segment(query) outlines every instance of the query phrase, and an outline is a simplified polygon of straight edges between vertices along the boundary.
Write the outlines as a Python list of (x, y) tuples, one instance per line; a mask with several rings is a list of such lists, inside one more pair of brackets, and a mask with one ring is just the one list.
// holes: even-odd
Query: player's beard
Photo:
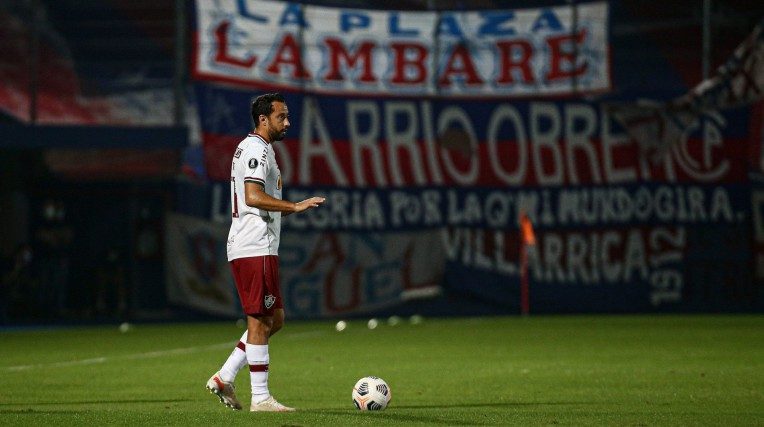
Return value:
[(271, 136), (272, 141), (282, 141), (285, 137), (287, 131), (285, 130), (278, 132), (274, 132)]

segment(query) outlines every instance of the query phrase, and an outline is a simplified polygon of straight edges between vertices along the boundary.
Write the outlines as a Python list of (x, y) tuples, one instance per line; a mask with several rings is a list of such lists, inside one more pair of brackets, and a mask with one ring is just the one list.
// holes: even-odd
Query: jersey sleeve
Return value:
[(267, 174), (267, 163), (266, 158), (267, 152), (266, 147), (260, 146), (259, 144), (252, 149), (246, 150), (241, 154), (244, 159), (244, 182), (255, 182), (265, 187), (265, 178)]

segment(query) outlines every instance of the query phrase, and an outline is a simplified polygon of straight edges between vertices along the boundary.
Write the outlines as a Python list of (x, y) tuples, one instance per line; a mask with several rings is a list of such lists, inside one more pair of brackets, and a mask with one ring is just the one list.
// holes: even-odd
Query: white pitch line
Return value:
[[(204, 346), (199, 346), (148, 352), (119, 356), (109, 357), (99, 357), (69, 361), (38, 364), (10, 366), (1, 368), (5, 371), (14, 372), (40, 368), (58, 368), (74, 366), (100, 364), (115, 360), (134, 360), (154, 358), (175, 355), (187, 354), (219, 349), (232, 348), (236, 345), (235, 341)], [(324, 334), (324, 331), (308, 331), (285, 335), (283, 339), (296, 339), (307, 338)]]
[(3, 370), (8, 371), (20, 371), (41, 368), (57, 368), (84, 365), (100, 364), (115, 360), (129, 360), (146, 359), (174, 355), (194, 353), (210, 350), (215, 350), (225, 348), (233, 348), (235, 343), (228, 342), (211, 345), (172, 349), (168, 350), (147, 352), (121, 356), (107, 357), (99, 357), (77, 360), (39, 364), (21, 365), (4, 367)]

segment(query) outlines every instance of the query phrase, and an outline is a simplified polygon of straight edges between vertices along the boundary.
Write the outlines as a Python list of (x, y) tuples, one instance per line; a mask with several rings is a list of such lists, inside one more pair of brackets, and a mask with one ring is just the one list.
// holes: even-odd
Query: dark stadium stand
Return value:
[(82, 86), (85, 93), (94, 92), (132, 90), (146, 88), (171, 87), (174, 69), (174, 52), (175, 2), (170, 0), (145, 1), (111, 1), (83, 2), (75, 0), (45, 2), (48, 24), (65, 39), (77, 72), (87, 83)]

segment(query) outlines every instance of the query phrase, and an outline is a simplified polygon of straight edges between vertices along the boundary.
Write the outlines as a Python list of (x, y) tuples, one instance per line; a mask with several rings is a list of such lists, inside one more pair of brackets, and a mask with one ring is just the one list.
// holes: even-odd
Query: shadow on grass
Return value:
[[(546, 406), (555, 405), (565, 406), (588, 405), (596, 404), (593, 402), (528, 402), (514, 403), (501, 402), (497, 403), (471, 403), (448, 405), (394, 405), (384, 412), (380, 412), (378, 416), (387, 421), (391, 421), (403, 423), (422, 423), (452, 425), (461, 425), (465, 422), (463, 417), (448, 417), (446, 411), (434, 416), (431, 414), (419, 416), (409, 413), (400, 413), (395, 411), (399, 409), (408, 411), (421, 409), (424, 410), (438, 409), (445, 410), (454, 409), (485, 408), (505, 408), (509, 410), (520, 407)], [(361, 417), (367, 417), (372, 414), (355, 410), (340, 410), (332, 408), (328, 410), (309, 410), (312, 412), (337, 416), (341, 416), (351, 419), (358, 419)], [(477, 419), (473, 419), (470, 423), (475, 425), (486, 424), (495, 424), (495, 421)], [(368, 421), (368, 417), (364, 420)]]
[(512, 403), (508, 402), (496, 402), (494, 403), (471, 403), (447, 405), (391, 405), (391, 407), (403, 409), (436, 409), (459, 408), (469, 408), (492, 407), (496, 408), (503, 407), (511, 408), (511, 407), (534, 406), (548, 406), (571, 405), (591, 405), (596, 403), (594, 402), (516, 402)]
[[(460, 418), (439, 417), (427, 416), (420, 416), (386, 411), (377, 415), (383, 419), (389, 421), (394, 421), (402, 424), (409, 423), (423, 423), (432, 424), (455, 425), (462, 425), (465, 421)], [(358, 411), (321, 411), (322, 414), (326, 414), (348, 418), (348, 424), (353, 422), (349, 420), (361, 420), (368, 421), (371, 414)]]

